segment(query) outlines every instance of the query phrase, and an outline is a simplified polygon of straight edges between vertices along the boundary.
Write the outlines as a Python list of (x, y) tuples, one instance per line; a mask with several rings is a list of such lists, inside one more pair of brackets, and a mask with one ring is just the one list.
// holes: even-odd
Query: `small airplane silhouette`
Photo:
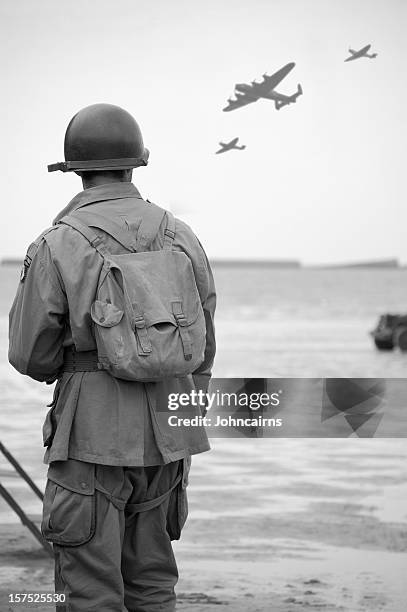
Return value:
[(254, 81), (250, 84), (235, 84), (235, 100), (229, 98), (227, 106), (222, 110), (226, 112), (234, 110), (243, 106), (257, 101), (262, 98), (274, 101), (277, 110), (288, 104), (296, 102), (297, 98), (304, 93), (300, 84), (299, 84), (296, 92), (290, 96), (279, 93), (274, 90), (278, 85), (294, 67), (296, 63), (292, 62), (286, 65), (271, 76), (264, 74), (263, 79), (260, 83)]
[(232, 149), (241, 150), (245, 149), (246, 147), (245, 145), (237, 146), (237, 143), (239, 139), (240, 138), (236, 137), (229, 142), (227, 143), (219, 142), (220, 147), (222, 148), (215, 152), (218, 154), (223, 153), (232, 150)]
[(358, 51), (352, 50), (354, 49), (349, 48), (349, 53), (352, 55), (343, 61), (347, 62), (352, 61), (359, 58), (364, 57), (366, 57), (372, 59), (377, 57), (377, 53), (375, 53), (369, 54), (368, 52), (371, 46), (371, 44), (369, 44), (364, 47)]

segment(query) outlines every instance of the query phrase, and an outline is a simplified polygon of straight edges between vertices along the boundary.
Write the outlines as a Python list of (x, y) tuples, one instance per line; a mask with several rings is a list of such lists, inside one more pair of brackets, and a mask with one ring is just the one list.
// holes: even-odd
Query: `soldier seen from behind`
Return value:
[[(56, 609), (77, 612), (172, 612), (175, 608), (174, 586), (179, 578), (170, 540), (179, 538), (187, 513), (186, 488), (191, 455), (210, 449), (204, 427), (170, 427), (166, 402), (169, 393), (187, 393), (195, 389), (207, 392), (215, 351), (214, 325), (215, 291), (211, 270), (202, 246), (190, 228), (167, 211), (143, 199), (131, 180), (133, 169), (147, 164), (148, 157), (138, 124), (128, 112), (110, 104), (95, 104), (79, 111), (70, 122), (65, 135), (65, 162), (49, 166), (49, 170), (73, 171), (82, 178), (83, 191), (76, 195), (28, 250), (16, 296), (10, 314), (9, 362), (21, 373), (48, 384), (56, 382), (53, 401), (43, 427), (45, 460), (49, 465), (43, 512), (42, 533), (55, 547), (55, 591), (66, 594), (67, 604)], [(189, 406), (191, 417), (201, 413), (198, 406)]]

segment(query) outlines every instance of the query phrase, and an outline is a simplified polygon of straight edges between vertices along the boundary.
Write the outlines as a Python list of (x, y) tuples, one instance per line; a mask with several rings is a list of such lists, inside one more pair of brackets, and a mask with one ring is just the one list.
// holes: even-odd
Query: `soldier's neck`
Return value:
[(101, 185), (105, 184), (109, 184), (119, 182), (131, 182), (132, 178), (132, 171), (122, 171), (120, 174), (116, 171), (101, 171), (99, 172), (85, 173), (81, 176), (83, 188), (84, 190)]

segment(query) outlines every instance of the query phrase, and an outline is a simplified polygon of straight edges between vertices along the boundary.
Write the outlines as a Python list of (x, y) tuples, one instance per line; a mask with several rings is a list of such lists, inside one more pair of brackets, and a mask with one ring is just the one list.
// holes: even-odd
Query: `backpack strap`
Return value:
[(167, 211), (167, 226), (164, 232), (164, 239), (163, 250), (171, 250), (175, 236), (175, 219), (171, 212)]
[(186, 361), (190, 361), (192, 358), (192, 344), (190, 336), (188, 329), (188, 322), (184, 313), (182, 301), (171, 301), (173, 314), (175, 318), (179, 331), (183, 347), (184, 357)]
[(90, 227), (95, 227), (101, 229), (110, 235), (126, 249), (132, 252), (136, 252), (136, 241), (135, 237), (132, 233), (122, 229), (119, 224), (101, 214), (79, 210), (74, 214), (75, 218), (79, 219), (85, 224)]
[(142, 220), (137, 235), (136, 251), (145, 251), (156, 236), (166, 213), (165, 210), (146, 199), (145, 206), (142, 211)]
[(69, 226), (73, 228), (84, 236), (88, 240), (92, 247), (96, 249), (102, 257), (109, 255), (109, 253), (106, 248), (103, 244), (101, 237), (96, 234), (93, 230), (71, 215), (68, 215), (60, 219), (58, 223), (64, 224)]
[(82, 211), (76, 211), (74, 215), (68, 215), (61, 218), (58, 223), (63, 223), (72, 227), (81, 233), (90, 243), (95, 248), (104, 256), (108, 254), (107, 249), (103, 246), (102, 239), (90, 228), (95, 227), (101, 229), (110, 235), (125, 248), (132, 252), (136, 252), (145, 251), (157, 234), (165, 215), (167, 215), (167, 226), (164, 232), (164, 250), (171, 250), (175, 234), (175, 218), (171, 213), (150, 202), (149, 201), (142, 213), (142, 220), (137, 233), (137, 239), (135, 240), (131, 233), (124, 230), (116, 223), (103, 215)]

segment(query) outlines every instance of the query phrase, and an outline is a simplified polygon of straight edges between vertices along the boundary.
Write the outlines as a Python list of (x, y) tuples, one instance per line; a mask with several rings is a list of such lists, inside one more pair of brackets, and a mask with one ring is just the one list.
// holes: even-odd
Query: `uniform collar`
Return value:
[(62, 217), (68, 215), (81, 207), (85, 206), (94, 202), (127, 198), (137, 198), (142, 199), (138, 189), (131, 183), (116, 182), (101, 185), (87, 189), (77, 194), (61, 212), (57, 216), (53, 222), (54, 225), (58, 223)]

